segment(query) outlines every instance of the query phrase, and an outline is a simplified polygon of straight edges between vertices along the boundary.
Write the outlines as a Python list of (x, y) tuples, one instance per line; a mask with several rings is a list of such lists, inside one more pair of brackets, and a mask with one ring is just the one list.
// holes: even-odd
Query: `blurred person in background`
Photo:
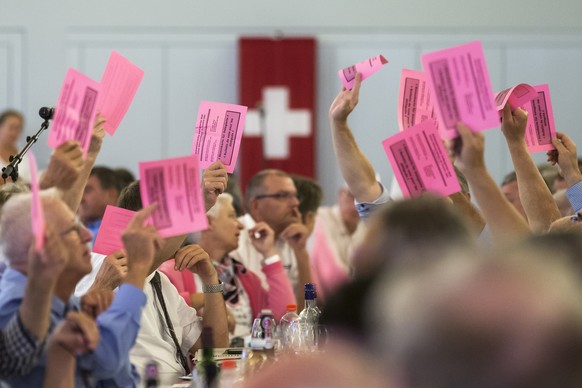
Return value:
[[(24, 116), (19, 112), (15, 110), (5, 110), (0, 115), (0, 169), (8, 165), (10, 156), (14, 156), (19, 153), (18, 142), (23, 132), (24, 122)], [(19, 180), (26, 183), (30, 181), (30, 167), (27, 158), (23, 158), (19, 165), (18, 171), (19, 175)], [(0, 180), (0, 184), (4, 184), (2, 180)]]
[(398, 273), (386, 273), (372, 293), (374, 297), (367, 310), (370, 319), (371, 345), (377, 357), (385, 360), (384, 369), (395, 386), (416, 388), (497, 387), (582, 387), (582, 297), (579, 278), (565, 260), (549, 260), (546, 254), (526, 245), (516, 247), (479, 254), (473, 252), (446, 256), (441, 259), (406, 268)]

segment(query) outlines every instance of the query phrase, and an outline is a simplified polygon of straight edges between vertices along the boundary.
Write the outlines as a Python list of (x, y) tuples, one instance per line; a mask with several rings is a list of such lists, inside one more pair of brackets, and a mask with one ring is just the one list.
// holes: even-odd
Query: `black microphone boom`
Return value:
[(27, 136), (26, 140), (27, 142), (21, 151), (16, 155), (11, 155), (9, 159), (9, 163), (6, 167), (2, 168), (2, 177), (5, 183), (7, 179), (10, 176), (13, 182), (17, 182), (19, 176), (18, 171), (18, 167), (26, 153), (38, 139), (41, 133), (49, 127), (49, 121), (54, 117), (54, 108), (42, 107), (39, 111), (39, 115), (44, 121), (35, 135), (31, 136)]

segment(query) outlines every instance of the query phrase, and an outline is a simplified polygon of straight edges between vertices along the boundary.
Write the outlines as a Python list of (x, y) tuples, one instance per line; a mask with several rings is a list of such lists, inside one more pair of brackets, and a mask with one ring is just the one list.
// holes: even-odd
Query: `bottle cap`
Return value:
[(316, 298), (317, 296), (316, 288), (315, 284), (311, 283), (305, 283), (304, 287), (305, 299), (310, 300), (312, 300)]
[(234, 360), (224, 360), (221, 364), (221, 369), (236, 369), (237, 365), (237, 362)]
[(286, 310), (289, 311), (296, 311), (297, 309), (297, 308), (296, 304), (287, 304), (286, 306)]

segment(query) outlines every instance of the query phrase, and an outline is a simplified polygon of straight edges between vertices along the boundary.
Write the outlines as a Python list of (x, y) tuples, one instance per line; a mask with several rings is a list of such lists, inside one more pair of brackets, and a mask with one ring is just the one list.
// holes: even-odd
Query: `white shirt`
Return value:
[[(251, 241), (247, 230), (255, 226), (255, 222), (249, 214), (246, 214), (238, 219), (246, 227), (241, 232), (239, 238), (239, 245), (237, 249), (229, 254), (234, 258), (245, 265), (245, 267), (253, 272), (260, 277), (263, 287), (269, 288), (266, 277), (262, 270), (262, 266), (261, 262), (264, 258), (262, 254), (254, 248)], [(275, 248), (285, 269), (293, 289), (296, 289), (298, 281), (298, 273), (296, 256), (289, 244), (285, 241), (277, 239), (275, 243)]]
[[(143, 380), (146, 364), (154, 359), (159, 365), (159, 373), (171, 373), (180, 374), (184, 372), (180, 362), (176, 357), (176, 350), (165, 321), (163, 311), (156, 296), (153, 286), (149, 283), (157, 271), (147, 276), (144, 291), (147, 298), (147, 302), (142, 312), (141, 327), (135, 344), (130, 353), (130, 360)], [(173, 324), (176, 336), (181, 345), (182, 353), (190, 360), (189, 351), (201, 334), (201, 318), (197, 316), (196, 310), (187, 305), (165, 274), (159, 272), (161, 280), (162, 291), (169, 316)]]
[(80, 297), (86, 294), (89, 289), (93, 284), (95, 280), (96, 276), (100, 269), (106, 256), (98, 253), (91, 252), (91, 257), (92, 271), (81, 279), (77, 285), (74, 292), (74, 296)]

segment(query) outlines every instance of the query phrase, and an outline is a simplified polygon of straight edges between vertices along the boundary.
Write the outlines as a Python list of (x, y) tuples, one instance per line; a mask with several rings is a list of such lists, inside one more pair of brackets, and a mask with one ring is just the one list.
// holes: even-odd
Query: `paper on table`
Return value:
[(429, 118), (437, 119), (436, 112), (424, 73), (420, 71), (406, 69), (402, 69), (401, 78), (398, 105), (398, 122), (400, 131), (419, 124)]
[(537, 93), (535, 89), (531, 86), (527, 84), (518, 84), (518, 85), (504, 90), (500, 92), (495, 96), (495, 100), (497, 105), (497, 110), (502, 111), (508, 101), (512, 110), (522, 106), (530, 101), (536, 97), (537, 97)]
[(36, 159), (31, 151), (28, 151), (27, 156), (30, 168), (30, 184), (32, 195), (31, 213), (32, 227), (33, 234), (35, 238), (35, 251), (40, 252), (44, 246), (45, 240), (45, 223), (44, 214), (40, 197), (40, 192), (38, 179)]
[(69, 140), (75, 140), (79, 142), (86, 156), (89, 148), (96, 111), (97, 103), (101, 89), (101, 85), (83, 74), (71, 68), (68, 71), (55, 108), (55, 114), (49, 136), (48, 143), (50, 147), (55, 148)]
[(112, 51), (105, 70), (101, 80), (102, 91), (99, 98), (98, 109), (106, 120), (105, 127), (106, 132), (110, 135), (114, 134), (128, 110), (139, 87), (144, 75), (144, 71), (135, 65), (116, 51)]
[(347, 89), (352, 89), (353, 85), (355, 81), (356, 73), (361, 73), (361, 79), (362, 81), (381, 69), (384, 64), (388, 63), (387, 59), (383, 55), (378, 55), (374, 57), (367, 60), (346, 68), (338, 71), (338, 74), (342, 82), (343, 86)]
[(116, 251), (124, 248), (122, 240), (122, 234), (133, 217), (137, 212), (109, 205), (106, 208), (95, 242), (92, 250), (93, 252), (105, 255), (109, 255)]
[(404, 197), (414, 197), (428, 191), (445, 196), (461, 191), (460, 186), (452, 165), (449, 159), (436, 127), (436, 122), (432, 119), (428, 119), (420, 124), (399, 133), (383, 141), (382, 143)]
[(200, 162), (200, 168), (205, 168), (219, 159), (226, 166), (227, 172), (232, 173), (235, 167), (244, 127), (247, 110), (246, 106), (206, 101), (202, 101), (199, 107), (192, 149), (193, 154), (197, 155)]
[(158, 205), (152, 215), (153, 222), (162, 237), (168, 237), (185, 234), (205, 229), (207, 228), (207, 220), (204, 201), (201, 190), (199, 162), (195, 155), (190, 156), (139, 163), (140, 177), (140, 190), (144, 207), (157, 201)]
[(439, 131), (442, 138), (447, 139), (457, 137), (456, 124), (462, 122), (469, 126), (473, 131), (480, 131), (499, 126), (499, 115), (497, 111), (481, 42), (474, 42), (422, 55), (422, 61), (439, 119)]
[(528, 117), (525, 137), (529, 152), (531, 153), (551, 150), (555, 149), (552, 143), (551, 138), (556, 136), (556, 130), (551, 101), (549, 87), (547, 84), (533, 86), (537, 93), (537, 97), (522, 106), (528, 113)]

